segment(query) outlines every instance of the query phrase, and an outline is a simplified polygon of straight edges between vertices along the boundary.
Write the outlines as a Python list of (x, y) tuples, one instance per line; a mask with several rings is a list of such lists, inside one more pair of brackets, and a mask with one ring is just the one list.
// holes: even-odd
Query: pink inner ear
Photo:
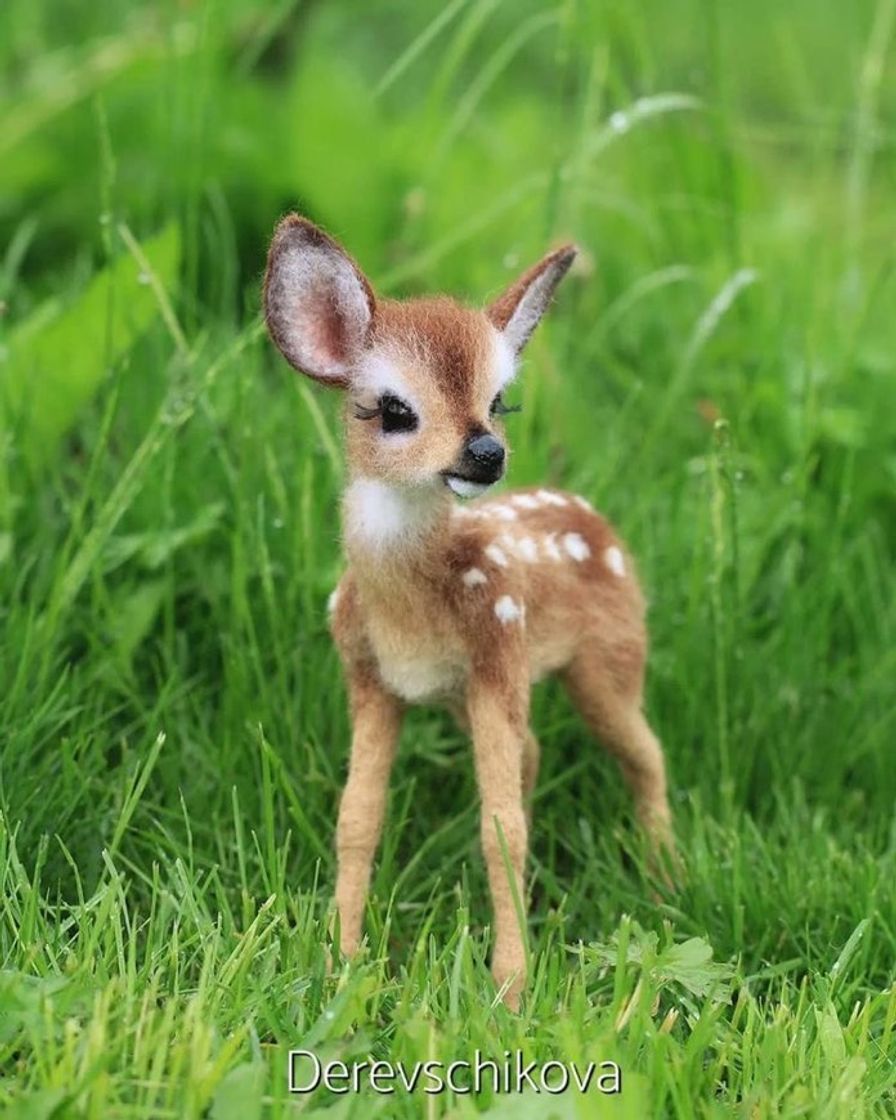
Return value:
[(343, 372), (348, 364), (349, 354), (348, 336), (355, 341), (350, 325), (334, 300), (322, 289), (297, 302), (294, 318), (295, 327), (305, 338), (303, 349), (307, 351), (309, 361), (322, 372), (330, 370), (335, 374)]
[(576, 254), (576, 246), (566, 245), (548, 254), (541, 260), (527, 270), (486, 309), (486, 313), (497, 329), (502, 331), (514, 350), (518, 352), (523, 348), (546, 310), (557, 286), (569, 268)]
[[(343, 381), (363, 345), (371, 317), (363, 290), (348, 262), (326, 252), (312, 251), (298, 258), (286, 259), (276, 277), (274, 305), (277, 309), (282, 349), (289, 360), (311, 376), (330, 381)], [(275, 297), (280, 294), (287, 295), (284, 301)], [(282, 307), (286, 314), (278, 313)]]
[(336, 242), (305, 220), (293, 215), (281, 222), (271, 246), (265, 285), (265, 315), (271, 336), (289, 362), (300, 371), (332, 385), (346, 386), (352, 367), (363, 349), (372, 323), (375, 307), (373, 292), (360, 270)]

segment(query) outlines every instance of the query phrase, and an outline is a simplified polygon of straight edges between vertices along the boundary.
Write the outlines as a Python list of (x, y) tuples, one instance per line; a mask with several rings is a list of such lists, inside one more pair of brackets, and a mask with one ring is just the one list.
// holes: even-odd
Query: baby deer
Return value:
[(536, 780), (540, 747), (528, 724), (530, 685), (550, 673), (560, 673), (589, 727), (617, 758), (634, 795), (637, 813), (655, 848), (669, 840), (669, 813), (662, 751), (641, 710), (646, 641), (643, 600), (630, 559), (612, 528), (583, 498), (547, 488), (523, 489), (462, 506), (453, 497), (477, 498), (505, 474), (504, 391), (515, 377), (518, 358), (576, 254), (573, 245), (554, 250), (523, 274), (482, 312), (443, 296), (398, 301), (378, 298), (363, 273), (342, 247), (308, 220), (292, 214), (280, 222), (270, 247), (264, 290), (266, 323), (272, 338), (292, 366), (320, 382), (346, 390), (345, 424), (349, 479), (343, 498), (344, 547), (350, 564), (330, 601), (331, 628), (346, 674), (353, 730), (348, 777), (337, 818), (337, 903), (341, 952), (351, 954), (359, 944), (365, 897), (383, 820), (388, 780), (405, 705), (419, 703), (445, 704), (471, 734), (481, 807), (481, 836), (494, 910), (493, 974), (507, 1004), (516, 1008), (525, 977), (526, 955), (514, 899), (523, 899), (528, 803)]

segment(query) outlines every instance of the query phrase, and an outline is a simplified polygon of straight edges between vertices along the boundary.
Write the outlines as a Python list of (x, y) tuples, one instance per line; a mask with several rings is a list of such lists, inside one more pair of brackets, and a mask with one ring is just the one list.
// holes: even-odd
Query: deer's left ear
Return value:
[(520, 276), (509, 288), (486, 308), (486, 314), (496, 328), (502, 333), (514, 352), (519, 353), (524, 347), (547, 308), (557, 286), (568, 270), (577, 252), (576, 245), (566, 245), (550, 253)]

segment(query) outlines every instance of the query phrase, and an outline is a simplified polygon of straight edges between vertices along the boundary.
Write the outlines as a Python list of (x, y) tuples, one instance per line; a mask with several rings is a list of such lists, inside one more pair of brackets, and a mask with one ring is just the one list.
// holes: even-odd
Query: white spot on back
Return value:
[(543, 543), (545, 552), (548, 558), (555, 561), (561, 561), (563, 558), (557, 543), (556, 534), (552, 533), (544, 538)]
[(492, 562), (501, 567), (508, 567), (508, 560), (504, 551), (495, 544), (491, 544), (485, 548), (484, 553)]
[(495, 604), (494, 610), (497, 617), (504, 625), (522, 620), (524, 612), (524, 607), (516, 602), (510, 595), (504, 595), (499, 598)]
[(573, 495), (573, 501), (583, 509), (589, 512), (593, 510), (593, 507), (589, 501), (583, 497), (578, 495)]
[(541, 504), (536, 496), (531, 494), (523, 493), (511, 496), (510, 501), (521, 509), (534, 510), (539, 509)]
[(626, 569), (623, 554), (619, 547), (614, 545), (607, 548), (604, 553), (604, 560), (608, 568), (617, 576), (622, 577), (626, 574)]
[(515, 510), (510, 506), (506, 504), (493, 504), (488, 507), (490, 512), (495, 516), (505, 521), (516, 521), (518, 516)]
[(561, 495), (545, 489), (541, 489), (536, 492), (538, 497), (543, 504), (558, 507), (564, 507), (569, 504), (567, 499)]
[(577, 533), (566, 533), (563, 538), (563, 545), (570, 557), (577, 562), (585, 561), (591, 554), (590, 548), (587, 543), (581, 535)]
[(528, 562), (535, 562), (537, 559), (537, 547), (535, 541), (530, 536), (525, 536), (515, 542), (515, 549), (520, 558)]
[(340, 589), (338, 585), (330, 594), (327, 601), (327, 608), (328, 614), (332, 616), (338, 604)]
[(469, 589), (483, 584), (487, 582), (487, 577), (483, 571), (475, 567), (465, 571), (462, 577), (462, 581)]

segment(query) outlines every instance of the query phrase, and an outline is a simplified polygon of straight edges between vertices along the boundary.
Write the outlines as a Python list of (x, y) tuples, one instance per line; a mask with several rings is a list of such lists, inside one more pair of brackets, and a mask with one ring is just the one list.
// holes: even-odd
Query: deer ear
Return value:
[(547, 308), (557, 286), (568, 270), (577, 252), (576, 245), (566, 245), (550, 253), (526, 271), (500, 296), (486, 308), (486, 314), (493, 324), (503, 335), (515, 353), (519, 353), (524, 347)]
[(376, 300), (367, 278), (340, 245), (307, 219), (291, 213), (278, 224), (270, 247), (264, 284), (264, 310), (268, 331), (285, 358), (297, 369), (328, 385), (344, 387), (348, 384), (351, 370), (366, 345), (375, 316)]

